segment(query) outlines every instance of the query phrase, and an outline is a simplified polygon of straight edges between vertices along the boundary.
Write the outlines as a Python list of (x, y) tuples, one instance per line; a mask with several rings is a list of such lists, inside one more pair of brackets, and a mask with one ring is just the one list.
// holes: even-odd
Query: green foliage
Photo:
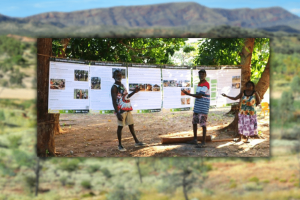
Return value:
[(5, 120), (5, 115), (3, 110), (0, 110), (0, 122)]
[(284, 91), (282, 94), (279, 105), (280, 105), (280, 114), (282, 121), (282, 122), (286, 122), (288, 120), (292, 117), (292, 114), (294, 110), (294, 98), (292, 93), (289, 89), (289, 91)]
[(3, 36), (0, 36), (0, 54), (6, 54), (11, 57), (11, 56), (15, 56), (22, 55), (24, 50), (26, 47), (25, 45), (20, 42), (20, 41), (13, 38), (12, 38), (5, 36), (1, 35)]
[(255, 176), (253, 177), (252, 177), (248, 180), (251, 182), (259, 183), (259, 179)]
[(22, 136), (20, 135), (15, 136), (17, 135), (15, 135), (11, 135), (13, 136), (9, 136), (8, 139), (10, 144), (10, 148), (13, 148), (14, 149), (19, 147), (21, 143)]
[(300, 92), (300, 77), (298, 76), (294, 76), (293, 80), (292, 78), (291, 86), (292, 92), (298, 95)]
[(116, 189), (115, 189), (107, 195), (107, 200), (139, 200), (141, 195), (139, 191), (131, 189), (132, 190), (125, 189), (125, 187), (120, 185), (117, 185)]
[(67, 177), (66, 176), (62, 176), (59, 180), (63, 187), (64, 186), (65, 186), (67, 182)]
[(237, 184), (235, 180), (231, 179), (230, 182), (229, 188), (236, 188), (237, 186)]
[(88, 173), (92, 174), (98, 171), (99, 171), (100, 167), (99, 165), (91, 165), (90, 167), (89, 165), (87, 169)]
[(80, 162), (78, 159), (71, 158), (73, 159), (65, 159), (60, 165), (60, 169), (61, 169), (68, 172), (72, 172), (77, 170), (78, 168), (78, 166)]
[(101, 169), (101, 171), (106, 178), (109, 179), (113, 176), (112, 175), (110, 171), (106, 168), (102, 168), (104, 169)]
[(91, 189), (92, 187), (91, 182), (89, 180), (85, 180), (81, 182), (81, 186), (86, 189)]
[[(147, 63), (158, 64), (164, 64), (169, 62), (169, 56), (173, 55), (175, 51), (180, 49), (180, 47), (184, 45), (184, 41), (188, 39), (180, 38), (71, 38), (69, 42), (68, 47), (65, 52), (66, 52), (67, 57), (72, 58), (88, 60), (119, 62)], [(54, 54), (58, 56), (61, 52), (62, 46), (62, 39), (53, 39), (52, 47)]]
[[(203, 43), (199, 43), (198, 50), (198, 57), (196, 57), (194, 61), (196, 65), (239, 65), (241, 61), (240, 54), (244, 46), (244, 38), (216, 38), (210, 39), (206, 38)], [(257, 83), (260, 78), (262, 73), (264, 70), (268, 60), (269, 54), (269, 42), (270, 44), (269, 38), (256, 38), (255, 41), (252, 55), (251, 64), (251, 80)]]
[(25, 176), (23, 180), (24, 186), (27, 192), (32, 193), (33, 193), (36, 183), (36, 178), (33, 176), (32, 176), (29, 175)]
[(229, 38), (215, 38), (211, 39), (207, 38), (206, 40), (205, 38), (203, 44), (199, 43), (198, 50), (198, 55), (199, 55), (195, 60), (195, 64), (198, 65), (236, 65), (240, 64), (239, 51), (240, 53), (243, 47), (244, 41), (243, 39)]

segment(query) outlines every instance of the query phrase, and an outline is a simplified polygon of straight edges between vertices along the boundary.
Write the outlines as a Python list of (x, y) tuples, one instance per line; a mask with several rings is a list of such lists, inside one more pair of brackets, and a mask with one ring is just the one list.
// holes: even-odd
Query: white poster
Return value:
[(112, 102), (111, 91), (111, 89), (115, 81), (113, 78), (113, 72), (117, 69), (121, 71), (122, 75), (122, 81), (121, 81), (124, 86), (127, 87), (126, 77), (127, 75), (126, 71), (126, 67), (112, 66), (101, 66), (94, 65), (90, 66), (90, 77), (91, 75), (90, 83), (90, 112), (93, 113), (112, 113), (114, 110)]
[(89, 75), (89, 66), (85, 65), (86, 64), (56, 62), (50, 61), (49, 82), (49, 90), (48, 113), (56, 113), (62, 110), (66, 112), (71, 111), (78, 110), (75, 112), (82, 112), (79, 110), (85, 110), (85, 112), (88, 112), (89, 106), (89, 81), (88, 83)]
[(232, 100), (228, 98), (222, 96), (221, 94), (224, 93), (229, 96), (234, 97), (235, 97), (240, 93), (241, 83), (241, 69), (225, 69), (227, 68), (219, 70), (218, 78), (218, 82), (217, 99), (217, 106), (224, 106), (225, 104), (239, 102), (239, 100)]
[(131, 104), (133, 108), (133, 110), (137, 111), (142, 110), (161, 109), (162, 98), (161, 87), (161, 69), (159, 68), (143, 68), (129, 67), (128, 70), (129, 93), (133, 92), (136, 87), (140, 87), (140, 91), (132, 96), (130, 99), (131, 99)]
[(174, 108), (183, 108), (192, 107), (193, 105), (193, 97), (186, 95), (182, 92), (182, 90), (186, 90), (187, 92), (191, 93), (191, 70), (189, 69), (162, 69), (163, 85), (163, 108), (167, 109)]
[[(211, 97), (210, 102), (210, 106), (215, 105), (219, 107), (225, 106), (227, 104), (232, 103), (240, 101), (238, 100), (234, 101), (222, 96), (221, 94), (224, 93), (230, 96), (234, 97), (238, 95), (240, 91), (241, 77), (241, 69), (231, 69), (221, 68), (223, 69), (213, 70), (206, 70), (207, 77), (206, 78), (210, 85), (210, 93)], [(199, 69), (195, 70), (193, 70), (193, 75), (194, 91), (197, 86), (200, 80), (198, 75)]]
[[(218, 74), (219, 70), (206, 70), (206, 75), (207, 73), (206, 80), (210, 86), (209, 91), (210, 89), (210, 106), (217, 105), (217, 92)], [(197, 87), (199, 82), (200, 82), (199, 76), (198, 74), (199, 70), (193, 70), (193, 85), (194, 91), (193, 89), (193, 94), (196, 94)]]

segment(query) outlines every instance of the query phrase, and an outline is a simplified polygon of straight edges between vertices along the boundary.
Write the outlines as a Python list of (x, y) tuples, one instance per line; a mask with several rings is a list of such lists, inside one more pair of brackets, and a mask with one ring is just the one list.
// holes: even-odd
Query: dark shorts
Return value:
[(193, 117), (192, 124), (200, 124), (201, 127), (206, 126), (207, 118), (207, 114), (203, 114), (193, 113)]

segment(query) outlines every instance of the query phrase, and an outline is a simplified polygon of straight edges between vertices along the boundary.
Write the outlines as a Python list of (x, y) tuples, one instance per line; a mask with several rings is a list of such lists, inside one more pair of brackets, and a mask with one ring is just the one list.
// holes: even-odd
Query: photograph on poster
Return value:
[(88, 99), (88, 89), (74, 89), (74, 99)]
[(190, 105), (190, 98), (186, 98), (186, 104)]
[(65, 81), (66, 83), (65, 79), (50, 79), (50, 89), (52, 89), (65, 90)]
[(190, 94), (190, 92), (191, 89), (190, 88), (181, 88), (181, 96), (185, 96), (187, 94), (183, 93), (183, 90), (188, 91), (186, 92)]
[(183, 87), (191, 87), (191, 81), (189, 80), (185, 80), (182, 84)]
[(129, 86), (129, 91), (134, 91), (136, 87), (138, 87), (139, 84), (135, 83), (130, 83)]
[(152, 91), (160, 91), (160, 86), (157, 84), (153, 84), (152, 89)]
[(91, 80), (91, 89), (95, 89), (100, 90), (101, 88), (101, 78), (99, 77), (92, 77)]
[(114, 71), (118, 70), (121, 71), (122, 77), (122, 79), (125, 79), (126, 78), (125, 73), (125, 69), (117, 68), (112, 68), (112, 77), (114, 72)]
[(152, 85), (150, 84), (145, 84), (145, 91), (152, 91)]
[(177, 87), (182, 87), (183, 86), (182, 81), (183, 80), (178, 80), (177, 82), (176, 80)]
[(181, 98), (181, 105), (185, 105), (186, 103), (186, 98)]
[(170, 85), (170, 81), (166, 80), (163, 80), (163, 87), (169, 87)]
[(241, 76), (232, 76), (232, 83), (240, 83), (241, 81)]
[(232, 86), (233, 89), (239, 89), (240, 87), (240, 83), (233, 83)]
[(84, 70), (74, 70), (74, 81), (88, 81), (88, 71)]
[(177, 87), (177, 84), (175, 80), (170, 80), (170, 87)]
[(145, 91), (145, 85), (147, 84), (138, 84), (139, 87), (141, 92)]

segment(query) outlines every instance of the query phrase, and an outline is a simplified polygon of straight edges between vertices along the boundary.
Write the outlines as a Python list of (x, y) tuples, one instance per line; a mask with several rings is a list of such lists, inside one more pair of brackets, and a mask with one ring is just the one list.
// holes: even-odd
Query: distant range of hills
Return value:
[[(22, 34), (36, 36), (43, 36), (59, 34), (71, 34), (100, 33), (110, 30), (127, 30), (139, 28), (144, 29), (158, 27), (166, 28), (185, 27), (196, 28), (207, 31), (214, 27), (225, 25), (232, 27), (238, 27), (252, 29), (261, 29), (270, 32), (282, 31), (289, 33), (300, 33), (300, 17), (293, 14), (280, 7), (276, 7), (256, 9), (250, 9), (246, 8), (242, 9), (215, 9), (206, 7), (196, 3), (171, 3), (142, 6), (124, 6), (108, 8), (103, 8), (71, 12), (49, 12), (23, 18), (14, 18), (6, 16), (0, 14), (0, 34)], [(117, 27), (120, 29), (115, 29)]]

